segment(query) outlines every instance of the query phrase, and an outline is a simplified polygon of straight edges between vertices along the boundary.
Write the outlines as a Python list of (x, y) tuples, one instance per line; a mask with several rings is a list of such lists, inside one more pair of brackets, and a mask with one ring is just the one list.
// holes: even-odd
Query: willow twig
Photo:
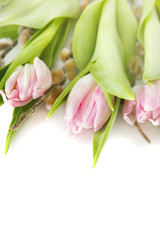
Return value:
[(142, 136), (147, 142), (149, 145), (151, 142), (151, 141), (148, 137), (143, 131), (139, 124), (138, 124), (136, 120), (135, 124), (134, 124)]

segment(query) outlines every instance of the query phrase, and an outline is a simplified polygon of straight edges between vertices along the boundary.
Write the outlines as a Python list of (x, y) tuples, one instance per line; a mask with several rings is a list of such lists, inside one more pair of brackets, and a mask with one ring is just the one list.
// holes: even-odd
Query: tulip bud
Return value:
[(48, 68), (43, 61), (36, 57), (34, 60), (34, 64), (26, 64), (23, 66), (19, 66), (11, 75), (7, 81), (5, 85), (5, 92), (1, 90), (0, 92), (5, 102), (6, 100), (14, 107), (16, 107), (23, 106), (29, 103), (32, 99), (36, 99), (43, 95), (51, 86), (52, 84), (52, 79), (50, 70)]
[(80, 133), (87, 129), (93, 128), (95, 132), (96, 131), (100, 129), (105, 123), (107, 121), (111, 114), (111, 109), (110, 109), (107, 101), (104, 94), (93, 78), (91, 74), (88, 74), (80, 79), (71, 91), (67, 100), (66, 109), (65, 119), (66, 125), (66, 131), (68, 135), (72, 135)]
[(147, 84), (133, 87), (133, 91), (135, 95), (135, 100), (133, 101), (128, 101), (126, 100), (123, 107), (123, 118), (128, 124), (133, 125), (136, 121), (140, 123), (143, 123), (148, 120), (154, 125), (156, 126), (160, 126), (160, 80), (156, 80), (158, 81), (153, 81), (153, 85), (151, 86)]

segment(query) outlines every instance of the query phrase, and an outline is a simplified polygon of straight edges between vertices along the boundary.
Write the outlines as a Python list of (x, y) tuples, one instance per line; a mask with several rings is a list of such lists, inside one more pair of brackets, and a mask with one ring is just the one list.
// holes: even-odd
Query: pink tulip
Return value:
[(0, 90), (0, 93), (5, 101), (7, 100), (13, 107), (17, 107), (26, 105), (27, 104), (33, 99), (35, 99), (41, 96), (51, 87), (52, 83), (52, 79), (50, 70), (48, 68), (43, 61), (36, 57), (34, 60), (34, 64), (26, 64), (23, 66), (19, 66), (11, 75), (7, 81), (5, 85), (5, 91)]
[(66, 108), (65, 120), (66, 124), (66, 132), (69, 136), (77, 134), (83, 132), (84, 130), (93, 128), (95, 132), (96, 131), (99, 130), (105, 123), (111, 115), (111, 111), (109, 107), (106, 99), (104, 94), (91, 75), (90, 73), (79, 80), (70, 93), (67, 101)]
[(151, 86), (147, 84), (140, 86), (136, 86), (132, 89), (135, 95), (135, 100), (133, 101), (125, 101), (123, 109), (123, 117), (125, 121), (131, 125), (133, 125), (136, 121), (140, 123), (144, 123), (145, 121), (149, 120), (153, 125), (158, 126), (160, 125), (160, 80), (157, 80), (152, 83), (153, 85)]

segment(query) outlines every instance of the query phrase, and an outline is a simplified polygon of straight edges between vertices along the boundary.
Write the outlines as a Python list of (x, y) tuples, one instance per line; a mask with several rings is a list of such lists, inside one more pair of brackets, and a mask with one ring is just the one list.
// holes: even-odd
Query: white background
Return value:
[(23, 124), (21, 129), (16, 136), (7, 155), (4, 155), (5, 140), (12, 113), (12, 107), (4, 104), (0, 109), (0, 240), (122, 240), (160, 240), (160, 155), (160, 130), (149, 123), (142, 125), (143, 129), (153, 142), (149, 146), (143, 139), (135, 127), (131, 127), (125, 123), (122, 119), (120, 110), (117, 120), (95, 168), (92, 170), (92, 131), (89, 131), (74, 139), (69, 139), (64, 136), (64, 119), (65, 105), (48, 120), (46, 118), (48, 112), (43, 106)]
[(138, 240), (149, 239), (160, 240), (160, 159), (159, 155), (160, 135), (160, 130), (148, 124), (142, 125), (145, 131), (152, 140), (152, 144), (148, 145), (142, 138), (135, 128), (128, 125), (122, 120), (120, 112), (109, 138), (103, 150), (96, 167), (92, 170), (92, 132), (90, 131), (74, 139), (69, 139), (64, 136), (64, 106), (48, 120), (46, 120), (47, 110), (43, 106), (23, 124), (21, 129), (15, 138), (7, 156), (4, 156), (4, 146), (7, 130), (11, 116), (12, 110), (10, 106), (5, 105), (0, 108), (0, 116), (1, 120), (0, 129), (0, 240), (7, 240), (13, 239), (20, 240), (50, 239), (61, 240), (67, 239), (74, 240), (91, 240), (134, 239)]

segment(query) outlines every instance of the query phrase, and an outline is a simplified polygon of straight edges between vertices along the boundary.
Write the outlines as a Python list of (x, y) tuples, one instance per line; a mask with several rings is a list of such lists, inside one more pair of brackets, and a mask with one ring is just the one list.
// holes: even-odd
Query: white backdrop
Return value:
[(123, 121), (120, 114), (105, 146), (96, 167), (92, 170), (92, 133), (88, 132), (74, 139), (67, 139), (64, 135), (64, 123), (63, 119), (64, 111), (64, 106), (53, 116), (49, 120), (45, 120), (47, 112), (43, 106), (22, 126), (21, 130), (17, 135), (13, 143), (7, 156), (3, 155), (5, 138), (12, 110), (10, 106), (4, 106), (0, 108), (1, 123), (0, 130), (0, 239), (4, 240), (8, 240), (12, 239), (21, 240), (35, 239), (60, 240), (68, 239), (73, 240), (90, 239), (94, 240), (131, 239), (135, 240), (150, 239), (159, 240), (160, 236), (159, 226), (160, 222), (160, 159), (159, 155), (160, 133), (159, 129), (148, 124), (144, 126), (146, 132), (152, 140), (152, 144), (148, 145), (139, 134), (136, 129), (129, 126)]

